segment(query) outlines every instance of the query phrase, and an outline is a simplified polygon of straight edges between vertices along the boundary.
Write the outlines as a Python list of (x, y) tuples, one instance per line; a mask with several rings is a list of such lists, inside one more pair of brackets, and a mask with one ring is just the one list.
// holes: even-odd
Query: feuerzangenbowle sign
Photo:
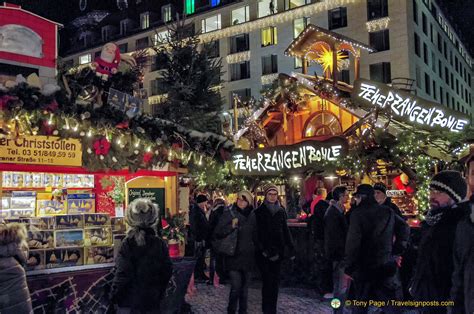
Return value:
[(231, 158), (233, 174), (242, 175), (277, 175), (284, 172), (303, 171), (323, 162), (328, 162), (337, 160), (347, 154), (347, 141), (340, 137), (334, 137), (325, 141), (318, 141), (310, 140), (302, 142), (289, 146), (278, 146), (269, 148), (250, 150), (239, 150), (234, 152)]
[(461, 113), (450, 109), (439, 104), (430, 102), (407, 92), (401, 91), (390, 87), (385, 84), (363, 79), (355, 80), (352, 98), (357, 102), (366, 106), (377, 106), (382, 109), (389, 108), (394, 119), (411, 124), (422, 129), (430, 131), (437, 130), (442, 131), (461, 132), (468, 126), (470, 119)]

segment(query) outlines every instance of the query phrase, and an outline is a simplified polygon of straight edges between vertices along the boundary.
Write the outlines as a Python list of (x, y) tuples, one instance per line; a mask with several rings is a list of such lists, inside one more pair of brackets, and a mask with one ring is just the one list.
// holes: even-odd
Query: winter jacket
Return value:
[(253, 212), (253, 208), (250, 206), (243, 210), (239, 208), (234, 204), (232, 207), (225, 210), (219, 220), (214, 232), (214, 238), (221, 239), (227, 236), (233, 231), (232, 226), (232, 220), (235, 216), (238, 220), (238, 238), (235, 256), (225, 256), (224, 259), (225, 271), (238, 270), (244, 270), (249, 271), (254, 268), (254, 261), (255, 249), (253, 240), (256, 230), (256, 224), (255, 215)]
[(212, 210), (209, 216), (209, 238), (210, 242), (212, 240), (214, 231), (219, 221), (219, 220), (223, 213), (226, 208), (226, 206), (224, 205), (219, 205)]
[(460, 222), (457, 227), (453, 251), (454, 251), (454, 270), (452, 278), (451, 298), (449, 299), (454, 301), (454, 308), (452, 313), (474, 313), (474, 209), (471, 209), (471, 213)]
[(346, 241), (345, 250), (345, 260), (346, 268), (345, 272), (350, 275), (355, 273), (362, 278), (373, 278), (383, 276), (391, 277), (396, 270), (396, 266), (393, 256), (402, 254), (407, 247), (410, 232), (409, 227), (405, 221), (397, 215), (388, 207), (379, 205), (373, 199), (373, 202), (363, 202), (355, 208), (351, 215), (349, 228)]
[(25, 271), (21, 264), (26, 264), (26, 251), (23, 250), (21, 242), (25, 239), (21, 239), (22, 235), (19, 233), (17, 228), (18, 224), (0, 225), (0, 313), (4, 314), (32, 313), (32, 307), (29, 290), (27, 284)]
[(256, 255), (262, 255), (268, 259), (278, 256), (277, 260), (281, 260), (284, 258), (294, 256), (295, 252), (293, 241), (287, 224), (287, 215), (285, 210), (282, 206), (273, 214), (267, 207), (264, 201), (255, 211), (256, 224), (257, 230), (254, 241), (256, 248)]
[(386, 206), (392, 209), (394, 213), (403, 219), (406, 220), (406, 219), (403, 215), (400, 209), (397, 205), (392, 202), (390, 197), (387, 197), (385, 201), (382, 205)]
[(324, 218), (326, 211), (329, 206), (328, 202), (324, 200), (320, 200), (320, 201), (316, 203), (314, 207), (314, 211), (313, 215), (309, 217), (308, 223), (315, 240), (319, 240), (320, 241), (324, 239)]
[(412, 281), (410, 291), (415, 300), (436, 300), (441, 301), (448, 300), (450, 295), (452, 274), (454, 270), (453, 257), (453, 250), (455, 234), (457, 225), (465, 215), (467, 210), (466, 203), (454, 207), (437, 209), (436, 212), (444, 212), (441, 218), (435, 225), (431, 226), (424, 221), (421, 227), (422, 237), (418, 249), (418, 256)]
[(205, 213), (197, 204), (194, 204), (191, 209), (189, 214), (191, 235), (194, 240), (195, 241), (199, 242), (203, 241), (208, 240), (210, 229), (209, 223)]
[(344, 256), (345, 241), (347, 232), (347, 223), (344, 214), (343, 209), (339, 208), (337, 202), (331, 199), (330, 205), (326, 212), (324, 216), (324, 239), (325, 257), (332, 261), (339, 261), (343, 260)]
[(158, 237), (153, 229), (149, 228), (136, 230), (145, 232), (145, 245), (141, 246), (137, 246), (136, 235), (133, 231), (128, 233), (126, 238), (122, 242), (118, 255), (115, 261), (116, 265), (116, 270), (112, 288), (112, 300), (117, 303), (119, 307), (131, 308), (132, 310), (145, 311), (154, 311), (159, 310), (160, 302), (164, 296), (169, 281), (172, 275), (172, 265), (169, 255), (166, 243)]

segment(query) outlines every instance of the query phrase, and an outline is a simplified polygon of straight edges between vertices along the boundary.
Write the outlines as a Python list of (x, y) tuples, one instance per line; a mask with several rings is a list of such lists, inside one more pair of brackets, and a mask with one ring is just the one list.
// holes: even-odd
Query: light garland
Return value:
[(370, 32), (374, 32), (386, 29), (389, 27), (390, 17), (386, 17), (374, 20), (373, 20), (366, 22), (367, 31), (370, 33)]
[(249, 61), (251, 58), (251, 54), (250, 50), (246, 51), (245, 51), (228, 55), (226, 58), (227, 63), (230, 64), (241, 63), (239, 62)]
[(262, 85), (266, 85), (271, 84), (277, 79), (279, 74), (277, 73), (271, 73), (273, 74), (264, 75), (261, 77), (261, 81)]

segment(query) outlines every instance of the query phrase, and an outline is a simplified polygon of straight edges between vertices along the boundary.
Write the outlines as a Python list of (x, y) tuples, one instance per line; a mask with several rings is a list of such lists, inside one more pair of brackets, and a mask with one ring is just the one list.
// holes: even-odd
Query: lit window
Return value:
[(260, 0), (258, 3), (258, 16), (259, 18), (262, 17), (277, 13), (277, 7), (276, 3), (278, 3), (274, 0)]
[(86, 64), (91, 62), (91, 54), (87, 54), (79, 56), (79, 64)]
[(140, 21), (141, 27), (142, 29), (146, 29), (149, 28), (150, 24), (150, 17), (148, 12), (147, 12), (140, 15)]
[(218, 15), (212, 16), (208, 18), (202, 20), (202, 33), (212, 32), (213, 31), (221, 29), (221, 16), (219, 13)]
[(156, 45), (166, 42), (167, 40), (170, 36), (170, 32), (169, 30), (165, 30), (165, 31), (158, 32), (154, 34), (153, 39), (153, 44)]
[(167, 6), (162, 7), (162, 19), (164, 23), (168, 22), (172, 20), (172, 12), (171, 5), (167, 5)]
[(250, 17), (249, 10), (249, 6), (244, 6), (246, 7), (243, 7), (233, 10), (231, 14), (231, 24), (234, 25), (235, 25), (250, 21), (249, 20), (249, 15)]
[(271, 45), (276, 45), (277, 43), (277, 28), (275, 27), (268, 27), (263, 29), (262, 30), (262, 47), (268, 46)]
[(295, 8), (302, 6), (306, 4), (310, 4), (311, 2), (311, 0), (285, 0), (285, 10), (287, 10)]
[(294, 20), (294, 38), (297, 38), (300, 33), (304, 30), (309, 23), (309, 18), (302, 18)]
[(185, 13), (188, 14), (193, 14), (195, 11), (195, 0), (185, 0)]
[(220, 4), (220, 0), (211, 0), (211, 7), (214, 7)]

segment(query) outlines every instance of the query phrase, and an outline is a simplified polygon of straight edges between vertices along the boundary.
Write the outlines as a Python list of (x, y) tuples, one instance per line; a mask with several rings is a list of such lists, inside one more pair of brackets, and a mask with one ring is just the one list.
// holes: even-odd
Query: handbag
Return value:
[[(231, 232), (223, 238), (221, 239), (215, 239), (212, 241), (212, 245), (215, 251), (219, 254), (221, 254), (227, 256), (234, 256), (236, 251), (238, 236), (238, 230), (237, 228), (233, 228)], [(236, 218), (231, 208), (229, 208), (232, 218)]]

